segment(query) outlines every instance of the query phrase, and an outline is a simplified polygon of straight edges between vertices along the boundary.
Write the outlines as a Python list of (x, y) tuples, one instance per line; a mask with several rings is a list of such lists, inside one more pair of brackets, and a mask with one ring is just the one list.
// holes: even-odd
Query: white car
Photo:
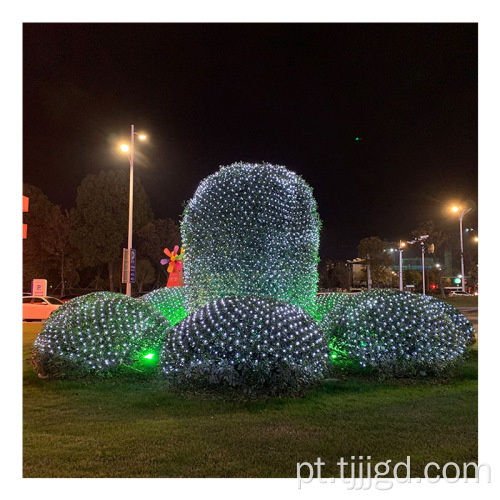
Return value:
[(453, 296), (471, 296), (473, 295), (467, 292), (459, 291), (455, 291), (451, 290), (449, 295), (450, 297)]
[(52, 312), (59, 308), (63, 303), (58, 299), (51, 297), (23, 296), (23, 321), (46, 320)]

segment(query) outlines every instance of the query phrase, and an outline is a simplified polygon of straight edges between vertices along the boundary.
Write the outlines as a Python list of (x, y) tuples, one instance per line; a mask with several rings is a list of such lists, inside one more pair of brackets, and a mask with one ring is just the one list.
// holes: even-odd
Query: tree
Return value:
[(28, 227), (27, 237), (23, 242), (23, 288), (28, 288), (32, 280), (38, 278), (47, 278), (51, 269), (54, 264), (52, 255), (47, 250), (51, 233), (48, 229), (48, 224), (55, 209), (55, 205), (49, 201), (48, 197), (37, 187), (29, 184), (23, 184), (23, 194), (29, 198), (29, 211), (24, 216), (24, 220)]
[[(429, 235), (425, 242), (428, 253), (431, 253), (434, 261), (436, 260), (436, 255), (443, 245), (448, 239), (448, 236), (446, 232), (436, 226), (436, 225), (432, 220), (428, 220), (428, 221), (420, 223), (416, 229), (411, 232), (412, 238), (417, 238), (423, 235)], [(428, 251), (433, 248), (433, 253)]]
[(422, 282), (422, 274), (419, 272), (415, 270), (404, 270), (403, 273), (403, 278), (405, 283), (409, 285), (414, 285), (416, 289)]
[[(97, 175), (91, 174), (84, 178), (77, 192), (76, 207), (72, 213), (75, 223), (70, 234), (70, 241), (81, 251), (84, 265), (89, 266), (108, 265), (110, 291), (114, 291), (113, 278), (113, 261), (121, 258), (122, 248), (126, 247), (128, 231), (129, 179), (127, 170), (110, 170), (101, 172)], [(133, 227), (138, 229), (152, 220), (153, 216), (149, 199), (141, 183), (139, 178), (134, 178), (134, 186)]]
[(151, 285), (155, 280), (155, 271), (149, 260), (142, 259), (137, 261), (136, 278), (136, 282), (138, 286), (138, 291), (142, 293), (144, 285)]
[(389, 244), (378, 237), (369, 237), (361, 240), (358, 246), (358, 256), (369, 261), (371, 277), (374, 284), (388, 284), (392, 279), (392, 267), (394, 263), (392, 259), (386, 251), (389, 247)]
[(54, 259), (58, 263), (61, 281), (61, 297), (65, 294), (66, 271), (75, 271), (74, 261), (75, 257), (71, 258), (70, 255), (75, 252), (70, 242), (70, 237), (71, 223), (69, 211), (63, 209), (57, 205), (53, 205), (47, 224), (47, 238), (45, 242), (45, 249)]
[(346, 263), (342, 261), (334, 262), (328, 258), (324, 263), (321, 263), (319, 267), (320, 285), (321, 288), (330, 289), (336, 288), (349, 289), (350, 285), (350, 273)]

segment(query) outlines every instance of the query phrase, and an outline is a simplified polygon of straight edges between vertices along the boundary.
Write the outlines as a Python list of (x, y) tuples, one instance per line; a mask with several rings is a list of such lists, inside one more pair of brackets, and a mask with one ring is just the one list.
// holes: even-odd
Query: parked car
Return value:
[(27, 321), (46, 320), (52, 312), (59, 308), (63, 303), (57, 298), (47, 296), (43, 297), (29, 296), (23, 296), (23, 320)]
[(468, 292), (452, 290), (451, 292), (450, 290), (449, 296), (472, 296), (472, 294), (468, 293)]

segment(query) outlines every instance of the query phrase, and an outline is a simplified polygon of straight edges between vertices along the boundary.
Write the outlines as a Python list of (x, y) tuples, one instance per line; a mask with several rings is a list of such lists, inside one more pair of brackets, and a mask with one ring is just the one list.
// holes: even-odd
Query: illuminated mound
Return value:
[(428, 296), (418, 295), (418, 299), (430, 302), (436, 307), (440, 308), (451, 320), (455, 325), (459, 331), (464, 336), (464, 340), (467, 346), (470, 346), (474, 344), (476, 340), (474, 327), (470, 321), (454, 306), (446, 302)]
[(375, 290), (354, 295), (339, 310), (333, 309), (327, 313), (321, 322), (320, 327), (328, 338), (331, 356), (334, 365), (357, 369), (371, 369), (401, 375), (411, 375), (421, 373), (436, 373), (462, 361), (468, 345), (468, 335), (461, 331), (437, 301), (422, 300), (418, 294), (381, 290)]
[(194, 196), (186, 207), (181, 224), (182, 241), (185, 250), (184, 269), (188, 311), (192, 312), (211, 301), (221, 297), (251, 295), (268, 296), (291, 303), (313, 314), (318, 280), (317, 270), (320, 222), (312, 190), (301, 177), (289, 171), (284, 167), (265, 163), (259, 164), (236, 163), (225, 167), (201, 182)]
[(183, 320), (187, 315), (185, 304), (186, 298), (185, 287), (165, 287), (154, 291), (153, 291), (141, 297), (140, 301), (143, 301), (161, 313), (173, 325), (174, 325)]
[(122, 368), (142, 371), (157, 363), (162, 342), (171, 325), (161, 314), (147, 305), (122, 294), (106, 292), (97, 292), (73, 299), (54, 312), (45, 323), (33, 346), (32, 361), (35, 369), (41, 377), (59, 377), (83, 375), (88, 373), (101, 374), (109, 374)]
[(321, 321), (326, 314), (334, 308), (336, 312), (331, 314), (339, 315), (343, 307), (345, 307), (346, 302), (353, 296), (345, 293), (324, 293), (316, 296), (316, 306), (315, 310), (314, 317), (317, 321)]
[(328, 358), (328, 349), (326, 341), (313, 319), (299, 308), (272, 298), (248, 296), (244, 297), (227, 297), (208, 304), (189, 316), (175, 327), (165, 341), (161, 356), (161, 368), (173, 384), (187, 388), (219, 388), (238, 387), (247, 393), (260, 392), (278, 394), (301, 389), (323, 378)]

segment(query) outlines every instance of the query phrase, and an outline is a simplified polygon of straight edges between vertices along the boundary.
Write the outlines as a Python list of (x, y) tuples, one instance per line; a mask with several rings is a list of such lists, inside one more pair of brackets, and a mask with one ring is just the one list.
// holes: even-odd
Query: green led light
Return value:
[(149, 353), (145, 355), (144, 358), (145, 359), (152, 360), (154, 356), (154, 353)]

